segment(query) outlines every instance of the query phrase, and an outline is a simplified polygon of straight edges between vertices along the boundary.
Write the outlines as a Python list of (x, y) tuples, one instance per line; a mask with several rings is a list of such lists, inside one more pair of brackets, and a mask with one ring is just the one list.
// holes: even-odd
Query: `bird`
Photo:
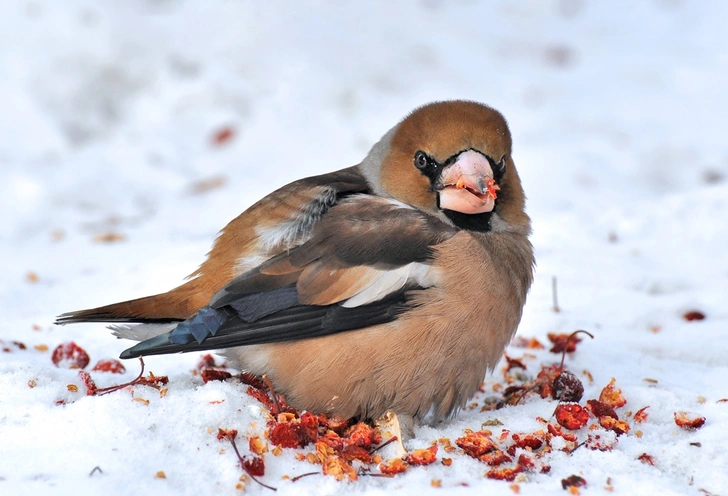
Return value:
[(215, 349), (242, 370), (267, 378), (294, 408), (344, 418), (377, 419), (390, 412), (408, 419), (432, 424), (452, 418), (477, 391), (487, 372), (495, 367), (519, 324), (533, 276), (535, 262), (523, 189), (512, 155), (512, 138), (505, 118), (495, 109), (473, 100), (435, 101), (416, 108), (383, 135), (358, 165), (292, 182), (260, 199), (222, 229), (202, 265), (181, 285), (165, 293), (60, 315), (55, 323), (107, 322), (116, 336), (141, 341), (119, 355), (124, 358)]

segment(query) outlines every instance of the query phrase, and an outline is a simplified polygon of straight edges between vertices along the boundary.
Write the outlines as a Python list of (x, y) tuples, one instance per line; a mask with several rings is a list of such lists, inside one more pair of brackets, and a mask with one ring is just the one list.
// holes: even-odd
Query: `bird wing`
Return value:
[(207, 305), (170, 332), (142, 342), (122, 353), (122, 359), (144, 355), (174, 353), (303, 339), (362, 328), (390, 321), (408, 309), (408, 291), (436, 284), (437, 273), (432, 263), (437, 245), (453, 236), (458, 231), (433, 217), (397, 201), (366, 194), (359, 194), (342, 199), (328, 210), (313, 227), (306, 241), (274, 256), (234, 279), (215, 294)]
[(356, 166), (334, 172), (297, 180), (267, 195), (229, 223), (220, 233), (206, 261), (190, 276), (188, 281), (168, 292), (90, 309), (69, 312), (57, 317), (56, 324), (93, 322), (163, 324), (184, 321), (208, 303), (213, 295), (239, 274), (248, 270), (280, 252), (296, 246), (307, 240), (314, 226), (331, 207), (347, 196), (368, 191), (368, 185)]

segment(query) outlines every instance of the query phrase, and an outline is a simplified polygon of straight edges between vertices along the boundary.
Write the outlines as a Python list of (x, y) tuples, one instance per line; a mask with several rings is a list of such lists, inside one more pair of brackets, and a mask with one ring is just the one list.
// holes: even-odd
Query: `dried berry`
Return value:
[(700, 321), (705, 319), (706, 317), (704, 313), (700, 311), (696, 310), (692, 310), (694, 311), (689, 311), (684, 314), (683, 317), (686, 321)]
[(210, 354), (202, 355), (196, 365), (196, 370), (201, 371), (207, 368), (212, 368), (216, 367), (215, 358)]
[(598, 418), (605, 417), (610, 417), (618, 420), (619, 418), (613, 407), (601, 401), (597, 400), (587, 400), (587, 408), (594, 416)]
[(516, 443), (511, 447), (516, 448), (521, 448), (531, 450), (535, 450), (540, 449), (544, 442), (541, 438), (534, 434), (513, 434), (512, 438)]
[(551, 471), (551, 466), (542, 462), (541, 460), (524, 453), (519, 456), (517, 462), (517, 466), (521, 468), (524, 472), (532, 472), (547, 473)]
[(269, 426), (269, 439), (272, 444), (287, 448), (297, 448), (304, 447), (312, 441), (305, 426), (300, 423), (300, 421), (284, 423), (275, 422)]
[(122, 363), (118, 360), (114, 359), (102, 359), (97, 362), (91, 371), (105, 372), (118, 374), (122, 374), (126, 372), (126, 370)]
[(579, 405), (574, 403), (562, 403), (557, 406), (554, 413), (557, 421), (562, 427), (571, 430), (576, 430), (584, 427), (588, 423), (589, 417), (588, 411)]
[(350, 481), (354, 481), (358, 479), (357, 471), (343, 459), (341, 457), (334, 455), (326, 458), (323, 463), (323, 473), (326, 475), (331, 475), (340, 481), (347, 477)]
[(265, 382), (259, 377), (251, 373), (246, 372), (242, 372), (239, 376), (240, 381), (245, 384), (254, 388), (259, 389), (265, 389), (266, 387)]
[(350, 428), (346, 433), (346, 437), (348, 437), (348, 443), (367, 448), (368, 448), (375, 444), (379, 444), (382, 440), (381, 433), (379, 430), (372, 427), (363, 422), (359, 422)]
[(649, 408), (649, 406), (645, 406), (636, 412), (634, 416), (634, 421), (637, 423), (641, 423), (647, 420), (648, 414), (645, 409)]
[(355, 445), (345, 445), (342, 449), (338, 451), (340, 455), (344, 460), (349, 461), (358, 460), (368, 464), (371, 463), (372, 457), (371, 453), (368, 449)]
[(486, 453), (496, 449), (496, 445), (491, 438), (491, 433), (488, 431), (474, 431), (476, 432), (471, 432), (462, 437), (456, 439), (455, 444), (465, 451), (465, 453), (472, 457), (476, 458)]
[(525, 471), (532, 471), (536, 468), (536, 464), (533, 458), (528, 456), (525, 454), (521, 454), (518, 458), (517, 465), (521, 467)]
[(492, 466), (497, 466), (506, 463), (511, 462), (512, 458), (510, 457), (504, 452), (500, 450), (496, 450), (482, 455), (477, 459)]
[(521, 348), (534, 349), (543, 349), (544, 345), (539, 341), (535, 338), (526, 338), (521, 336), (517, 336), (512, 342), (512, 346)]
[(614, 432), (618, 435), (624, 434), (629, 432), (630, 428), (626, 422), (618, 420), (612, 417), (608, 416), (603, 416), (599, 418), (599, 422), (602, 427), (606, 429)]
[(547, 336), (553, 345), (549, 352), (555, 353), (570, 352), (576, 352), (577, 344), (583, 340), (573, 334), (567, 334), (563, 333), (559, 334), (555, 333), (548, 333)]
[(248, 395), (253, 397), (265, 405), (269, 410), (273, 410), (274, 406), (273, 402), (269, 394), (261, 389), (251, 386), (249, 386), (246, 391)]
[(209, 368), (205, 368), (201, 373), (201, 377), (205, 384), (211, 381), (224, 381), (227, 379), (232, 377), (232, 374), (226, 371), (217, 369)]
[(583, 478), (577, 475), (572, 475), (561, 481), (563, 487), (561, 488), (566, 489), (570, 487), (587, 487), (587, 481)]
[(605, 386), (601, 392), (598, 400), (612, 407), (613, 408), (617, 408), (625, 405), (627, 401), (622, 394), (622, 390), (614, 386), (616, 379), (612, 378), (607, 386)]
[(251, 452), (258, 455), (262, 455), (263, 453), (268, 452), (268, 448), (267, 444), (262, 441), (258, 436), (253, 436), (249, 438), (249, 448)]
[(413, 465), (428, 465), (434, 463), (437, 459), (436, 455), (438, 450), (437, 445), (433, 445), (427, 448), (423, 449), (417, 449), (412, 452), (407, 454), (404, 459), (408, 464)]
[(517, 466), (513, 468), (494, 469), (487, 472), (485, 476), (490, 479), (500, 480), (511, 481), (515, 480), (516, 476), (524, 470), (521, 466)]
[(582, 382), (572, 373), (566, 370), (565, 370), (553, 381), (552, 392), (552, 397), (561, 401), (572, 402), (579, 402), (583, 396), (584, 390)]
[(150, 386), (159, 389), (159, 386), (168, 384), (169, 381), (168, 376), (155, 376), (151, 371), (147, 377), (141, 377), (137, 380), (133, 382), (136, 384), (140, 384)]
[(79, 371), (79, 376), (82, 380), (86, 389), (86, 394), (89, 396), (96, 395), (98, 388), (92, 378), (91, 378), (90, 374), (84, 371)]
[(505, 357), (507, 364), (505, 372), (509, 372), (511, 369), (515, 368), (526, 369), (526, 365), (522, 362), (522, 359), (520, 359), (512, 358), (507, 355), (505, 355)]
[(706, 418), (704, 417), (696, 417), (690, 418), (686, 412), (675, 412), (674, 417), (675, 423), (680, 427), (684, 429), (691, 430), (695, 430), (701, 428), (705, 424)]
[(563, 372), (562, 368), (558, 365), (550, 365), (548, 366), (543, 366), (536, 379), (536, 384), (541, 386), (540, 387), (541, 398), (547, 398), (551, 397), (555, 399), (553, 385), (556, 380)]
[(89, 364), (90, 360), (89, 355), (81, 348), (75, 342), (71, 341), (62, 344), (55, 348), (51, 358), (53, 363), (59, 368), (78, 369), (83, 369)]
[(220, 146), (227, 143), (234, 137), (235, 133), (234, 129), (230, 127), (223, 127), (214, 133), (211, 139), (212, 144), (216, 146)]
[(408, 466), (402, 459), (397, 458), (389, 461), (388, 464), (383, 463), (379, 465), (379, 469), (382, 474), (392, 475), (400, 473), (406, 471)]
[(265, 473), (265, 466), (264, 461), (262, 457), (250, 455), (243, 458), (243, 465), (245, 470), (249, 475), (256, 476), (263, 476)]
[(230, 441), (234, 440), (238, 433), (238, 431), (234, 429), (226, 429), (218, 428), (217, 438), (218, 440), (222, 440), (224, 439)]

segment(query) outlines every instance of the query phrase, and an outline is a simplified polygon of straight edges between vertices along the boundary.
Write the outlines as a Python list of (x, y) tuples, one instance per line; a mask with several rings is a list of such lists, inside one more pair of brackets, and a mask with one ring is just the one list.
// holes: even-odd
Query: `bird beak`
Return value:
[(468, 214), (475, 214), (489, 212), (493, 210), (497, 196), (497, 191), (501, 188), (495, 183), (491, 166), (485, 156), (473, 150), (468, 150), (460, 154), (455, 162), (444, 169), (439, 182), (439, 188), (440, 208)]

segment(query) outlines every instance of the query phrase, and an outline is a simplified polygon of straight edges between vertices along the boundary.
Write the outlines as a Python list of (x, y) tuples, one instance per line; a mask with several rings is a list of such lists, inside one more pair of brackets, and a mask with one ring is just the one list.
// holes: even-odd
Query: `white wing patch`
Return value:
[(257, 267), (268, 259), (269, 257), (257, 254), (254, 254), (249, 256), (240, 258), (236, 261), (235, 270), (235, 275), (238, 276), (253, 269)]
[(118, 324), (107, 326), (113, 332), (111, 333), (119, 338), (137, 341), (142, 341), (165, 333), (170, 331), (176, 327), (178, 323), (166, 323), (164, 324)]
[(343, 307), (350, 308), (368, 304), (380, 300), (388, 295), (401, 289), (408, 283), (415, 283), (424, 288), (430, 287), (436, 284), (438, 279), (436, 271), (431, 265), (413, 262), (394, 270), (376, 270), (382, 274), (377, 277), (360, 291), (341, 304)]
[(408, 209), (410, 210), (414, 210), (415, 208), (410, 205), (407, 204), (393, 198), (385, 198), (386, 201), (400, 208)]

